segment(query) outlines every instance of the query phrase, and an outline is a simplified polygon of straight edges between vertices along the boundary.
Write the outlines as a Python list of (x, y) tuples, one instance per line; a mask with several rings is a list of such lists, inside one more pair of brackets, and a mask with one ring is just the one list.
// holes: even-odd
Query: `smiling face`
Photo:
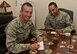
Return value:
[(32, 17), (32, 13), (33, 9), (31, 6), (24, 5), (23, 8), (20, 13), (21, 13), (21, 17), (24, 22), (26, 22)]
[(58, 7), (54, 6), (56, 5), (52, 5), (48, 7), (50, 14), (52, 14), (54, 16), (58, 15)]

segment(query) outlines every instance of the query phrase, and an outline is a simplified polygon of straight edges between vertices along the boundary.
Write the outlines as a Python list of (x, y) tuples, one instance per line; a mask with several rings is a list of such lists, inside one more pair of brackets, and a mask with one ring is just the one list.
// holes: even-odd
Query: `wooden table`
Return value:
[[(76, 40), (75, 38), (76, 42), (74, 42), (74, 46), (75, 44), (74, 49), (70, 49), (69, 50), (68, 45), (72, 44), (71, 40), (74, 38), (70, 36), (70, 37), (64, 35), (56, 36), (51, 34), (47, 34), (47, 37), (49, 41), (52, 41), (56, 44), (50, 45), (46, 45), (44, 41), (45, 50), (43, 50), (44, 51), (39, 51), (39, 53), (37, 54), (45, 54), (45, 52), (46, 48), (47, 50), (48, 48), (52, 50), (52, 54), (58, 54), (56, 53), (67, 54), (77, 54), (77, 38)], [(52, 38), (57, 37), (58, 39), (59, 40), (55, 40)], [(67, 42), (64, 44), (62, 44), (62, 40), (63, 41)], [(75, 35), (73, 36), (77, 36), (77, 34)], [(71, 43), (70, 44), (70, 42), (71, 42)], [(63, 46), (65, 47), (62, 47)]]
[[(51, 54), (57, 54), (57, 53), (61, 53), (61, 54), (77, 54), (76, 50), (77, 51), (77, 48), (75, 47), (76, 48), (75, 51), (73, 51), (74, 49), (71, 50), (71, 49), (68, 48), (69, 43), (70, 44), (70, 37), (64, 36), (64, 35), (59, 35), (59, 36), (57, 35), (56, 36), (51, 34), (47, 34), (47, 39), (48, 39), (48, 41), (44, 41), (44, 47), (45, 49), (44, 50), (39, 50), (37, 54), (45, 54), (45, 50), (50, 49), (52, 50), (52, 53)], [(25, 51), (21, 53), (18, 54), (31, 54), (27, 51), (27, 52)], [(51, 45), (48, 44), (49, 41), (53, 42), (54, 44)], [(62, 41), (65, 41), (66, 42), (66, 44), (62, 44)], [(56, 37), (58, 39), (54, 40), (54, 37)], [(77, 47), (77, 41), (75, 43)], [(73, 52), (71, 52), (72, 50)], [(44, 31), (43, 31), (44, 32)], [(77, 36), (77, 35), (76, 35)], [(77, 40), (77, 39), (76, 40)], [(63, 45), (63, 46), (62, 46)]]

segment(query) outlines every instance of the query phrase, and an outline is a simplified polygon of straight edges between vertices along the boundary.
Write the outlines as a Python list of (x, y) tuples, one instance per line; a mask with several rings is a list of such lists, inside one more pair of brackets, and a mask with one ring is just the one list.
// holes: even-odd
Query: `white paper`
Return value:
[(52, 31), (51, 34), (58, 34), (56, 32)]
[(72, 34), (68, 33), (63, 33), (67, 36), (70, 36)]
[(37, 43), (41, 46), (37, 49), (40, 50), (44, 50), (44, 45), (43, 41), (41, 41)]

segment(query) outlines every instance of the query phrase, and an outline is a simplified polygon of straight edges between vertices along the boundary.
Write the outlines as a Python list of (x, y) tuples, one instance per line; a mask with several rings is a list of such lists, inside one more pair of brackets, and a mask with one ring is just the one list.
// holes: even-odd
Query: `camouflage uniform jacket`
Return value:
[(64, 32), (69, 32), (74, 29), (74, 25), (71, 19), (70, 20), (70, 16), (66, 13), (62, 11), (59, 11), (59, 14), (56, 16), (54, 16), (50, 14), (47, 16), (44, 24), (46, 29), (50, 29), (55, 30), (58, 25), (63, 31)]
[(5, 29), (6, 37), (6, 45), (9, 51), (13, 53), (17, 53), (30, 49), (30, 44), (28, 43), (29, 44), (24, 44), (23, 41), (28, 38), (30, 33), (34, 36), (38, 36), (42, 34), (43, 33), (41, 33), (37, 30), (35, 28), (31, 20), (30, 20), (26, 23), (22, 23), (20, 19), (21, 18), (17, 18), (13, 20), (12, 20)]

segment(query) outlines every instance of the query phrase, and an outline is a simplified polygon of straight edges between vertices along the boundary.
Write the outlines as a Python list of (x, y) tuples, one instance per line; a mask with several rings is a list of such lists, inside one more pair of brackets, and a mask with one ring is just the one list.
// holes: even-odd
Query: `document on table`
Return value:
[(41, 41), (37, 43), (41, 46), (37, 49), (40, 50), (44, 50), (44, 45), (43, 41)]

